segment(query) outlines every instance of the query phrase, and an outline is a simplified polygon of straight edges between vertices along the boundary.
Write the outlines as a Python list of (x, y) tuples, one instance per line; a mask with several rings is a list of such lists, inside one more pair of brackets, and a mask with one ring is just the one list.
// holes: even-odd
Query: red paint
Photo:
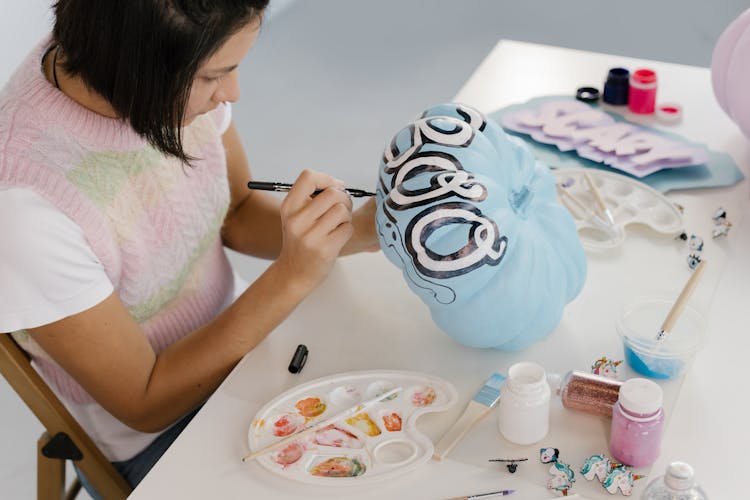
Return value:
[(633, 80), (637, 83), (647, 85), (656, 83), (656, 74), (653, 70), (647, 69), (639, 69), (634, 72), (632, 76)]
[(628, 106), (630, 111), (637, 114), (649, 114), (654, 113), (655, 108), (657, 85), (657, 79), (655, 71), (643, 68), (635, 71), (630, 78), (630, 82), (628, 100)]

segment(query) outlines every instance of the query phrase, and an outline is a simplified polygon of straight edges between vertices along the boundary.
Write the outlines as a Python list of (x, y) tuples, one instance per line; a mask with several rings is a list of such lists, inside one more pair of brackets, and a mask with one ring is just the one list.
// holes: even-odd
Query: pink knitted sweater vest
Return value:
[[(41, 59), (49, 42), (45, 41), (33, 50), (0, 93), (0, 183), (32, 189), (44, 197), (79, 225), (114, 286), (115, 291), (157, 352), (214, 318), (233, 292), (233, 277), (219, 234), (229, 204), (229, 192), (224, 152), (217, 126), (225, 111), (223, 106), (211, 113), (199, 117), (182, 131), (186, 152), (199, 160), (191, 167), (165, 157), (145, 142), (124, 122), (103, 117), (80, 106), (50, 84), (41, 72)], [(13, 333), (46, 381), (65, 399), (77, 404), (92, 403), (93, 399), (23, 331)]]

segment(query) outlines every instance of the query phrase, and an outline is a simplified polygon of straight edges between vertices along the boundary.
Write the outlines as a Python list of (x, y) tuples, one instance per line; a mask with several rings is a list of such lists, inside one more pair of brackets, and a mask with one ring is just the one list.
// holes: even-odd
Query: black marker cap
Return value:
[(597, 102), (600, 97), (600, 93), (598, 89), (593, 87), (581, 87), (577, 89), (576, 95), (576, 99), (580, 101), (590, 103)]
[(299, 373), (304, 366), (308, 356), (308, 350), (304, 344), (299, 344), (293, 356), (288, 368), (289, 372), (294, 373)]

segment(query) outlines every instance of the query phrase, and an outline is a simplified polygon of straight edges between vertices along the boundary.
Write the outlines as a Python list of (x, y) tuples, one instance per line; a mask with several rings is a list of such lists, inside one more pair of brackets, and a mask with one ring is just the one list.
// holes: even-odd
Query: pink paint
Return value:
[(655, 109), (657, 86), (657, 81), (656, 74), (652, 69), (637, 69), (630, 77), (628, 104), (629, 110), (634, 113), (641, 114), (649, 114), (654, 113)]
[(274, 422), (272, 431), (273, 435), (280, 437), (288, 436), (301, 428), (305, 422), (304, 418), (296, 414), (288, 414), (282, 416)]
[(361, 448), (363, 445), (356, 436), (351, 433), (332, 424), (316, 432), (314, 442), (322, 446), (354, 448)]
[(294, 442), (281, 449), (273, 455), (273, 461), (285, 468), (290, 465), (297, 462), (301, 458), (305, 451), (304, 445), (299, 442)]
[(611, 429), (610, 450), (613, 456), (618, 462), (635, 467), (647, 466), (653, 464), (659, 456), (664, 422), (664, 412), (662, 408), (663, 394), (661, 387), (651, 380), (640, 378), (631, 378), (621, 386), (618, 400), (613, 409)]
[(436, 396), (436, 394), (433, 388), (428, 386), (425, 386), (415, 391), (411, 397), (411, 401), (414, 406), (420, 407), (424, 407), (428, 406), (432, 404)]

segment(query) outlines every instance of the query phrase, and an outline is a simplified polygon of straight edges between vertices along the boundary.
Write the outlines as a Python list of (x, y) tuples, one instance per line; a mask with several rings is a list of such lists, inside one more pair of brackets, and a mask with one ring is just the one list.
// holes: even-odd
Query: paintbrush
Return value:
[(566, 199), (573, 204), (587, 216), (588, 220), (592, 222), (596, 226), (601, 228), (608, 232), (611, 232), (613, 226), (609, 224), (596, 213), (568, 191), (568, 189), (562, 186), (558, 185), (558, 191), (562, 197)]
[(583, 175), (587, 183), (600, 212), (603, 214), (606, 220), (610, 225), (614, 225), (614, 220), (613, 215), (601, 196), (595, 184), (587, 172), (583, 172)]
[(468, 404), (462, 415), (438, 442), (435, 447), (433, 455), (433, 459), (442, 460), (462, 437), (466, 434), (471, 427), (489, 412), (491, 408), (495, 406), (500, 397), (500, 386), (506, 378), (498, 373), (493, 373), (485, 384)]
[(663, 342), (666, 337), (671, 330), (683, 311), (704, 270), (706, 266), (706, 261), (702, 260), (694, 270), (692, 274), (686, 283), (661, 326), (656, 338), (657, 342)]
[(300, 439), (327, 426), (366, 410), (375, 404), (387, 399), (401, 391), (403, 387), (397, 387), (366, 401), (360, 403), (340, 412), (333, 416), (317, 423), (308, 426), (282, 439), (249, 454), (242, 459), (243, 462), (252, 460), (268, 452)]
[[(287, 192), (291, 189), (293, 185), (288, 183), (257, 181), (248, 181), (248, 189), (281, 192)], [(375, 196), (375, 192), (369, 192), (361, 189), (351, 188), (343, 188), (347, 193), (353, 197), (364, 197)], [(318, 189), (313, 192), (312, 196), (315, 196), (319, 194), (324, 190)]]
[(473, 500), (487, 498), (493, 496), (503, 496), (512, 494), (516, 490), (501, 490), (499, 491), (491, 492), (479, 494), (469, 495), (468, 496), (456, 497), (448, 500)]

